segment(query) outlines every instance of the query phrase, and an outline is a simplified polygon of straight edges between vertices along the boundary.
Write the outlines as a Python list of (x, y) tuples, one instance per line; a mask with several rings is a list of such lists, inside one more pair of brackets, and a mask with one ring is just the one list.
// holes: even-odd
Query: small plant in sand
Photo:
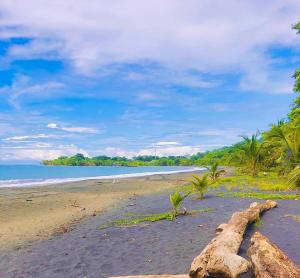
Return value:
[(226, 173), (225, 170), (221, 169), (220, 170), (218, 169), (219, 165), (218, 162), (214, 162), (209, 169), (209, 176), (211, 179), (213, 184), (214, 183), (215, 183), (221, 175)]
[(206, 174), (201, 177), (196, 175), (193, 175), (193, 180), (191, 181), (195, 191), (199, 193), (199, 199), (202, 200), (204, 196), (204, 194), (208, 189), (209, 184), (208, 179), (208, 174)]
[(177, 192), (175, 192), (169, 196), (171, 205), (172, 205), (172, 213), (173, 217), (171, 218), (174, 218), (179, 215), (183, 215), (187, 214), (187, 212), (185, 208), (183, 208), (184, 210), (183, 212), (179, 212), (180, 209), (184, 200), (189, 196), (191, 192), (186, 193), (188, 194), (181, 195), (181, 193)]
[(130, 213), (125, 215), (127, 217), (124, 219), (120, 219), (114, 220), (106, 224), (100, 226), (99, 229), (104, 229), (110, 227), (126, 227), (130, 226), (137, 225), (143, 222), (154, 222), (162, 220), (167, 220), (172, 221), (178, 216), (189, 215), (193, 215), (197, 213), (209, 212), (213, 210), (209, 208), (200, 209), (196, 210), (192, 210), (188, 212), (185, 208), (181, 209), (183, 202), (191, 193), (191, 191), (185, 194), (177, 191), (169, 196), (170, 202), (173, 210), (160, 213), (152, 214), (134, 214)]

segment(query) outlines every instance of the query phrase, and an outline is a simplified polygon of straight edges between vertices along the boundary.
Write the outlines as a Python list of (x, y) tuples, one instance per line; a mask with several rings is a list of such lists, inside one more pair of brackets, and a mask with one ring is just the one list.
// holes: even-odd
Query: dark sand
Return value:
[[(254, 199), (220, 198), (210, 195), (202, 201), (187, 200), (185, 205), (188, 209), (213, 208), (213, 212), (200, 213), (193, 217), (189, 216), (178, 218), (175, 222), (163, 221), (124, 228), (108, 228), (100, 231), (98, 227), (111, 219), (120, 219), (124, 213), (158, 213), (169, 209), (169, 201), (166, 193), (149, 196), (142, 196), (130, 201), (122, 207), (95, 217), (86, 219), (80, 223), (73, 226), (73, 230), (62, 235), (53, 237), (49, 240), (37, 243), (33, 246), (0, 254), (0, 266), (1, 278), (38, 277), (79, 277), (100, 278), (115, 275), (146, 274), (160, 274), (167, 273), (174, 274), (187, 273), (191, 262), (215, 235), (215, 228), (221, 223), (227, 222), (233, 212), (247, 208)], [(248, 231), (240, 253), (244, 256), (249, 245), (249, 238), (254, 231), (260, 231), (283, 249), (290, 258), (300, 265), (300, 224), (290, 217), (286, 217), (287, 214), (300, 214), (299, 201), (278, 200), (278, 207), (265, 213), (262, 218), (263, 224), (258, 227), (251, 227)], [(251, 277), (251, 272), (241, 277)]]

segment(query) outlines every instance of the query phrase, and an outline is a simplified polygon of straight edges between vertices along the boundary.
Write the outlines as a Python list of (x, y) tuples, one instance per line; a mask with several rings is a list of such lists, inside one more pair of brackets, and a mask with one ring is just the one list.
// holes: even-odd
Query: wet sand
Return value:
[[(220, 198), (210, 194), (202, 201), (196, 201), (190, 198), (184, 204), (187, 209), (212, 208), (213, 212), (200, 213), (194, 216), (179, 217), (174, 223), (167, 220), (124, 228), (108, 228), (100, 231), (99, 226), (110, 220), (123, 218), (125, 213), (158, 213), (169, 209), (168, 193), (145, 196), (138, 196), (124, 203), (119, 207), (92, 218), (87, 218), (75, 225), (70, 232), (53, 237), (49, 240), (37, 243), (32, 246), (18, 250), (2, 253), (0, 260), (1, 277), (5, 278), (20, 277), (75, 277), (103, 278), (113, 275), (150, 274), (159, 274), (166, 273), (175, 274), (186, 273), (193, 259), (207, 244), (214, 236), (215, 228), (221, 223), (227, 222), (233, 212), (247, 208), (255, 199), (229, 198)], [(244, 256), (249, 245), (249, 239), (253, 232), (258, 230), (268, 237), (282, 248), (290, 258), (300, 265), (300, 224), (290, 217), (286, 217), (287, 214), (300, 214), (299, 201), (285, 200), (278, 200), (278, 207), (265, 213), (262, 218), (263, 223), (257, 227), (252, 226), (247, 232), (246, 238), (239, 253)], [(252, 274), (248, 273), (241, 276), (249, 278)]]
[(185, 183), (191, 174), (173, 174), (171, 175), (159, 175), (137, 178), (114, 180), (92, 180), (73, 183), (58, 184), (46, 186), (27, 187), (21, 188), (0, 188), (0, 250), (15, 248), (20, 248), (35, 241), (47, 239), (51, 235), (68, 231), (70, 224), (75, 223), (87, 216), (97, 215), (105, 211), (119, 206), (130, 198), (136, 195), (143, 195), (163, 191)]

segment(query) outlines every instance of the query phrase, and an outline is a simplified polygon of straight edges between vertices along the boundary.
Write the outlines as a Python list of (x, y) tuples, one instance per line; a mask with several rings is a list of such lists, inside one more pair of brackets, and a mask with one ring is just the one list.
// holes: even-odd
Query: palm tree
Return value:
[[(188, 194), (182, 195), (178, 192), (175, 192), (169, 196), (171, 205), (172, 205), (173, 210), (172, 211), (172, 219), (176, 217), (176, 216), (180, 214), (179, 211), (181, 207), (183, 202), (188, 196), (191, 192), (186, 193)], [(185, 211), (181, 214), (186, 214), (186, 209)]]
[(249, 169), (251, 172), (252, 176), (256, 176), (257, 174), (258, 169), (258, 165), (260, 158), (261, 148), (262, 144), (258, 138), (258, 134), (255, 134), (250, 137), (242, 136), (243, 140), (244, 138), (244, 143), (243, 154)]
[(193, 176), (193, 180), (191, 181), (194, 187), (194, 190), (200, 193), (199, 199), (203, 199), (204, 195), (208, 188), (208, 182), (207, 177), (208, 179), (208, 173), (201, 178), (200, 176), (194, 175)]
[(282, 150), (282, 154), (280, 158), (281, 161), (285, 162), (287, 169), (294, 169), (290, 173), (288, 183), (291, 184), (295, 184), (300, 187), (300, 164), (299, 166), (300, 160), (300, 119), (296, 118), (291, 124), (284, 123), (283, 121), (279, 121), (277, 125), (273, 125), (270, 131), (266, 135), (266, 139), (271, 141), (275, 139), (281, 146)]
[(288, 184), (293, 185), (295, 185), (299, 187), (300, 185), (300, 167), (299, 165), (297, 166), (290, 172), (289, 177)]
[(295, 165), (295, 164), (299, 163), (300, 159), (300, 121), (298, 118), (298, 122), (296, 119), (295, 123), (291, 124), (286, 124), (282, 121), (278, 122), (278, 124), (277, 125), (273, 125), (271, 129), (266, 135), (266, 139), (270, 141), (272, 141), (272, 139), (278, 140), (279, 142), (283, 147), (287, 156), (291, 163)]
[(209, 176), (211, 179), (213, 183), (217, 181), (217, 180), (221, 175), (225, 173), (225, 170), (221, 169), (222, 170), (218, 170), (218, 167), (219, 165), (217, 161), (213, 163), (209, 169)]

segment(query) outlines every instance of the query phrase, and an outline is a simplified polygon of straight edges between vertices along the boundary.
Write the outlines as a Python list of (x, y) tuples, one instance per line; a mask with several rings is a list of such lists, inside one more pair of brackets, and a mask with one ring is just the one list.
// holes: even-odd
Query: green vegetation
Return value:
[(45, 165), (56, 165), (79, 166), (127, 166), (131, 167), (144, 166), (184, 166), (201, 165), (199, 160), (204, 154), (199, 153), (190, 157), (178, 156), (159, 157), (157, 156), (138, 156), (131, 159), (124, 157), (119, 157), (97, 156), (92, 158), (86, 157), (81, 154), (77, 154), (69, 157), (63, 156), (53, 160), (44, 160), (43, 163)]
[[(154, 222), (162, 220), (167, 220), (171, 221), (175, 218), (173, 212), (162, 212), (164, 213), (152, 214), (130, 214), (124, 215), (128, 218), (124, 219), (114, 220), (110, 222), (107, 224), (100, 226), (100, 229), (102, 229), (110, 227), (126, 227), (136, 225), (145, 222)], [(197, 213), (201, 213), (210, 212), (213, 210), (209, 208), (204, 208), (206, 209), (193, 210), (188, 213), (188, 215), (193, 215)]]
[[(188, 194), (181, 195), (181, 193), (177, 192), (175, 192), (169, 196), (170, 202), (172, 206), (173, 210), (172, 209), (172, 213), (173, 219), (181, 213), (179, 211), (181, 207), (184, 200), (189, 196), (190, 192), (186, 193)], [(186, 214), (186, 211), (185, 212)]]
[(218, 162), (214, 162), (209, 169), (209, 177), (211, 178), (212, 182), (213, 183), (214, 183), (218, 180), (221, 175), (226, 173), (226, 171), (222, 169), (220, 170), (219, 171), (219, 166)]
[(271, 191), (285, 191), (289, 189), (294, 189), (294, 185), (288, 186), (286, 178), (282, 176), (278, 176), (277, 172), (261, 172), (254, 177), (250, 175), (242, 174), (237, 174), (233, 176), (230, 176), (219, 179), (214, 185), (214, 188), (218, 186), (223, 185), (229, 190), (236, 188), (242, 190), (246, 189), (247, 190), (255, 188), (264, 191), (268, 190)]
[(293, 218), (295, 220), (299, 222), (300, 222), (300, 215), (288, 215), (288, 216)]
[(263, 222), (259, 216), (254, 223), (254, 227), (258, 227), (262, 225), (263, 223)]
[(226, 197), (230, 198), (234, 197), (239, 198), (248, 198), (263, 199), (267, 200), (276, 199), (295, 200), (296, 200), (300, 199), (300, 194), (286, 194), (274, 193), (254, 192), (222, 192), (217, 194), (218, 197)]
[(243, 155), (245, 159), (246, 165), (246, 166), (250, 171), (253, 177), (257, 175), (258, 167), (258, 163), (260, 159), (261, 155), (261, 151), (262, 143), (258, 140), (257, 135), (253, 135), (249, 138), (250, 137), (242, 137), (244, 138), (244, 142)]
[(300, 183), (300, 166), (297, 166), (290, 172), (289, 177), (288, 183), (292, 185), (294, 184), (299, 185)]
[(132, 215), (127, 215), (128, 219), (122, 219), (114, 220), (105, 225), (101, 226), (100, 227), (100, 228), (115, 227), (123, 227), (136, 225), (143, 222), (154, 222), (162, 220), (168, 220), (172, 221), (173, 219), (173, 213), (171, 212), (163, 212), (165, 213), (152, 214), (138, 215), (130, 214)]
[(199, 194), (199, 199), (202, 200), (204, 196), (204, 194), (208, 189), (209, 183), (207, 177), (208, 179), (208, 174), (206, 174), (201, 177), (196, 175), (193, 175), (193, 180), (191, 182), (193, 186), (194, 191), (198, 192)]
[[(136, 225), (143, 222), (154, 222), (162, 220), (166, 220), (173, 221), (176, 217), (180, 216), (189, 215), (193, 215), (197, 213), (209, 212), (213, 210), (209, 208), (187, 211), (184, 207), (182, 212), (180, 211), (184, 200), (193, 192), (189, 191), (184, 194), (177, 191), (172, 194), (169, 197), (172, 210), (170, 211), (154, 214), (126, 214), (126, 219), (120, 219), (114, 220), (104, 225), (100, 226), (101, 229), (111, 227), (125, 227), (129, 226)], [(204, 175), (205, 179), (207, 179), (207, 175)], [(200, 180), (204, 180), (201, 177)]]

